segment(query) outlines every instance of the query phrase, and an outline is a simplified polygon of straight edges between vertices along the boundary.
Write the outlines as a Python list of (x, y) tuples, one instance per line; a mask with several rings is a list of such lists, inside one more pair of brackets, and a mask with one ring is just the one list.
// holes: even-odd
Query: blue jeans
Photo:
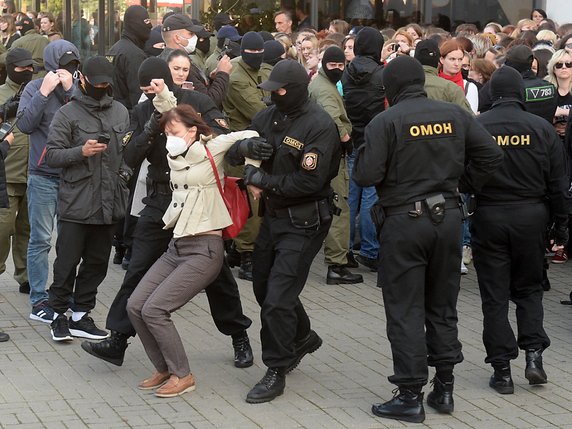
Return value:
[(49, 298), (46, 289), (49, 267), (48, 255), (51, 248), (51, 240), (56, 216), (59, 184), (60, 179), (35, 175), (29, 175), (27, 192), (28, 204), (28, 212), (30, 228), (30, 236), (27, 254), (28, 278), (30, 286), (30, 303), (34, 306)]
[(353, 249), (355, 234), (355, 221), (358, 211), (360, 215), (359, 228), (361, 243), (360, 254), (368, 258), (377, 260), (379, 252), (379, 244), (376, 229), (371, 219), (370, 210), (373, 205), (377, 202), (378, 198), (375, 187), (359, 187), (352, 179), (353, 168), (356, 151), (355, 148), (353, 154), (347, 157), (347, 163), (350, 180), (349, 189), (348, 204), (350, 208), (350, 249)]
[[(466, 218), (468, 219), (463, 220), (462, 225), (462, 246), (460, 247), (467, 246), (471, 247), (471, 243), (470, 222), (470, 217)], [(469, 196), (469, 194), (462, 194), (463, 202), (467, 203)]]

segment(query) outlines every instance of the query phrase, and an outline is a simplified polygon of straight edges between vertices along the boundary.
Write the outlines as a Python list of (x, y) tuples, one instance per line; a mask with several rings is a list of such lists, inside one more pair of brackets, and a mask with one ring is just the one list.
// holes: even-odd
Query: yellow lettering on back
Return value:
[(415, 137), (419, 136), (420, 132), (419, 127), (417, 126), (411, 126), (409, 131), (411, 136)]

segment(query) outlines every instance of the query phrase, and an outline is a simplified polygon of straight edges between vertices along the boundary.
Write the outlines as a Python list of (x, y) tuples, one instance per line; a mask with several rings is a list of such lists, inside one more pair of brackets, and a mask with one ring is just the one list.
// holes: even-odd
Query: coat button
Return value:
[(172, 205), (175, 207), (177, 207), (177, 203), (176, 202)]
[(184, 186), (184, 189), (188, 189), (188, 185), (186, 183)]
[(173, 185), (174, 189), (178, 189), (178, 185), (176, 184)]
[(186, 166), (185, 169), (188, 170), (190, 169), (190, 166)]
[(184, 207), (184, 203), (181, 203), (181, 208)]

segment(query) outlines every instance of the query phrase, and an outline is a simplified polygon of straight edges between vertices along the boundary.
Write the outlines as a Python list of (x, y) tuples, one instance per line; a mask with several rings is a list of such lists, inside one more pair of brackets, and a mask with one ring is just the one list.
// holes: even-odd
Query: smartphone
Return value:
[(399, 48), (399, 44), (397, 43), (396, 42), (393, 46), (393, 52), (397, 52)]
[(181, 86), (182, 89), (190, 90), (194, 90), (194, 86), (193, 82), (189, 81), (186, 81), (182, 83)]

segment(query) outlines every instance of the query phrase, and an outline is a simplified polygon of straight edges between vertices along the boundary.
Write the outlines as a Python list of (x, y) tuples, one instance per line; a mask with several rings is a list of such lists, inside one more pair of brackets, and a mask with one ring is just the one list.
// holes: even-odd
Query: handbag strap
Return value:
[(212, 167), (216, 180), (218, 188), (220, 193), (224, 200), (224, 195), (220, 179), (217, 168), (212, 155), (206, 144), (204, 146)]

